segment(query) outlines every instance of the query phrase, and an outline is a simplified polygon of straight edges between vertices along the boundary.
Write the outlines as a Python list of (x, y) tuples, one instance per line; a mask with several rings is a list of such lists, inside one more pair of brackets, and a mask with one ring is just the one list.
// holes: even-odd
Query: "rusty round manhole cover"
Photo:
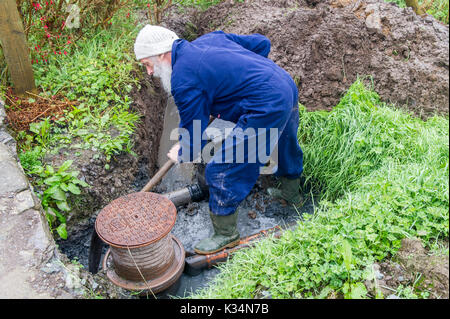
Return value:
[(119, 198), (113, 201), (100, 212), (95, 223), (95, 230), (101, 239), (112, 246), (121, 248), (126, 247), (139, 247), (148, 245), (157, 241), (168, 234), (174, 225), (176, 218), (176, 208), (170, 200), (159, 194), (148, 192), (139, 192), (130, 194)]

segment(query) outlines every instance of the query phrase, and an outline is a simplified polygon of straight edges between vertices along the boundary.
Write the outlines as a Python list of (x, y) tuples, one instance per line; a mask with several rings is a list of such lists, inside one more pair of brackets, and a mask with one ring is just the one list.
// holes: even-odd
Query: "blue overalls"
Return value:
[[(268, 129), (276, 127), (278, 143), (278, 167), (276, 175), (291, 178), (299, 178), (303, 170), (303, 154), (297, 140), (299, 116), (298, 111), (298, 93), (296, 85), (288, 73), (267, 58), (270, 51), (270, 40), (260, 34), (246, 35), (227, 34), (221, 31), (216, 31), (202, 36), (191, 42), (179, 39), (174, 42), (172, 49), (172, 75), (171, 79), (172, 93), (180, 114), (180, 128), (189, 131), (189, 138), (180, 138), (181, 148), (179, 154), (180, 162), (192, 161), (206, 144), (206, 140), (201, 140), (201, 144), (194, 138), (194, 120), (201, 121), (200, 129), (195, 132), (202, 135), (208, 124), (210, 115), (225, 120), (237, 123), (233, 131), (240, 129), (252, 129), (256, 132), (267, 132), (266, 139), (270, 136)], [(216, 156), (206, 166), (205, 176), (210, 192), (209, 206), (213, 214), (220, 215), (232, 214), (249, 193), (257, 180), (261, 166), (265, 164), (257, 158), (256, 162), (249, 159), (251, 154), (259, 151), (260, 144), (258, 139), (257, 150), (246, 150), (244, 161), (224, 161), (226, 142), (222, 146), (222, 161)], [(249, 136), (238, 133), (232, 138), (233, 149), (239, 143), (244, 143), (248, 148)], [(267, 142), (265, 147), (268, 155), (273, 151), (274, 144)], [(190, 148), (189, 157), (183, 156), (185, 148)]]

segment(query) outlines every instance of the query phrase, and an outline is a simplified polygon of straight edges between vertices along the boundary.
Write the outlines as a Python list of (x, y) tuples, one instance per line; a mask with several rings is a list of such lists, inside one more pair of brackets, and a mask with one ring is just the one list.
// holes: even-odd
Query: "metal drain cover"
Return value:
[(130, 194), (119, 198), (113, 201), (100, 212), (95, 223), (95, 230), (101, 239), (112, 246), (120, 248), (128, 247), (133, 248), (145, 246), (155, 242), (167, 235), (174, 226), (176, 219), (176, 208), (170, 200), (163, 196), (155, 193), (147, 192), (139, 192)]

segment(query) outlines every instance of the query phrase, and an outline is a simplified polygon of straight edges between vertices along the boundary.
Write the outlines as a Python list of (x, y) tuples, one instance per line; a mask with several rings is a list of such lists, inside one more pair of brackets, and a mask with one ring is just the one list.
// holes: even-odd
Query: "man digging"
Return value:
[[(165, 90), (174, 97), (180, 116), (180, 128), (190, 133), (186, 137), (182, 136), (180, 141), (168, 152), (168, 157), (177, 163), (192, 161), (198, 157), (206, 142), (202, 137), (211, 116), (236, 123), (232, 133), (222, 145), (222, 150), (216, 154), (206, 166), (205, 175), (210, 195), (209, 201), (210, 215), (214, 230), (213, 236), (202, 240), (194, 247), (195, 252), (201, 254), (213, 253), (225, 248), (233, 247), (239, 243), (240, 236), (237, 230), (237, 208), (250, 192), (257, 180), (261, 167), (267, 163), (267, 157), (261, 160), (260, 151), (265, 155), (270, 154), (278, 142), (278, 166), (275, 174), (281, 178), (281, 189), (268, 189), (269, 195), (281, 199), (296, 207), (301, 207), (302, 201), (299, 192), (300, 176), (303, 170), (303, 154), (297, 140), (297, 133), (299, 120), (297, 87), (288, 73), (267, 58), (270, 51), (270, 40), (260, 34), (246, 35), (239, 35), (217, 31), (202, 36), (191, 42), (181, 39), (173, 32), (163, 27), (147, 25), (138, 34), (134, 47), (136, 58), (146, 67), (148, 75), (154, 75), (160, 78)], [(276, 129), (275, 140), (270, 136), (270, 142), (266, 144), (270, 129)], [(240, 159), (235, 150), (248, 145)], [(251, 141), (259, 140), (256, 147), (250, 147)]]

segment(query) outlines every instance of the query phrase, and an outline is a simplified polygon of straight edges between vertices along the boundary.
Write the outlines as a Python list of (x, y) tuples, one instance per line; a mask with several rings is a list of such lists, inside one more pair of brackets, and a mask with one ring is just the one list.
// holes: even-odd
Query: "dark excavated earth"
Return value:
[[(265, 184), (275, 184), (275, 178), (261, 177), (248, 197), (239, 207), (238, 229), (242, 237), (248, 236), (279, 225), (286, 226), (298, 220), (304, 214), (312, 214), (315, 202), (311, 194), (304, 193), (306, 200), (304, 206), (298, 211), (271, 199), (262, 187)], [(191, 203), (179, 208), (176, 222), (172, 232), (182, 243), (187, 252), (193, 252), (193, 247), (200, 240), (208, 236), (212, 235), (213, 231), (209, 216), (209, 211), (207, 199), (200, 202)], [(60, 250), (71, 260), (75, 259), (87, 269), (90, 243), (97, 213), (77, 228), (79, 232), (72, 234), (68, 241), (57, 240)], [(220, 271), (215, 268), (203, 270), (199, 275), (193, 276), (184, 273), (180, 279), (179, 288), (171, 292), (174, 296), (184, 297), (204, 286)], [(104, 245), (102, 254), (106, 253), (107, 245)], [(140, 185), (133, 191), (140, 191)]]
[(449, 26), (441, 23), (429, 15), (417, 16), (411, 8), (401, 9), (393, 3), (387, 3), (382, 0), (255, 0), (244, 2), (224, 1), (203, 11), (195, 9), (181, 11), (174, 7), (164, 19), (163, 24), (176, 32), (179, 36), (189, 40), (215, 30), (240, 34), (260, 33), (270, 39), (272, 46), (269, 58), (285, 69), (295, 81), (299, 90), (299, 101), (309, 110), (328, 110), (337, 105), (343, 94), (358, 77), (370, 76), (365, 83), (373, 84), (376, 91), (384, 101), (403, 107), (417, 115), (427, 117), (435, 113), (449, 114)]
[[(449, 68), (448, 27), (429, 16), (416, 16), (411, 9), (400, 9), (396, 5), (379, 0), (314, 0), (254, 0), (241, 3), (223, 2), (204, 11), (193, 9), (178, 10), (174, 5), (162, 23), (190, 41), (210, 31), (219, 30), (241, 34), (260, 33), (271, 39), (272, 49), (269, 57), (291, 74), (299, 89), (299, 100), (309, 110), (329, 110), (338, 103), (342, 95), (359, 76), (366, 76), (365, 81), (373, 85), (384, 101), (397, 105), (425, 118), (436, 113), (449, 114)], [(83, 194), (83, 202), (74, 204), (75, 210), (68, 223), (69, 240), (57, 240), (60, 249), (71, 259), (76, 259), (87, 268), (90, 241), (96, 216), (101, 208), (117, 197), (140, 190), (157, 169), (158, 150), (167, 99), (158, 81), (146, 78), (141, 81), (141, 86), (132, 90), (133, 108), (143, 116), (134, 138), (137, 158), (127, 155), (118, 156), (111, 164), (111, 169), (106, 171), (102, 160), (91, 160), (88, 154), (73, 165), (81, 171), (81, 177), (94, 186)], [(276, 185), (276, 179), (262, 176), (240, 208), (238, 227), (242, 237), (279, 225), (287, 224), (314, 210), (315, 198), (306, 192), (307, 201), (299, 213), (270, 199), (265, 190), (269, 185)], [(179, 238), (187, 251), (192, 251), (195, 244), (204, 237), (211, 235), (212, 229), (208, 214), (208, 202), (205, 200), (178, 208), (177, 220), (172, 233)], [(195, 276), (183, 274), (177, 289), (171, 292), (175, 296), (183, 297), (208, 284), (220, 270), (213, 268)], [(180, 180), (169, 174), (154, 191), (161, 193), (169, 192), (187, 185), (191, 182)], [(48, 161), (57, 164), (65, 159), (54, 157)]]

